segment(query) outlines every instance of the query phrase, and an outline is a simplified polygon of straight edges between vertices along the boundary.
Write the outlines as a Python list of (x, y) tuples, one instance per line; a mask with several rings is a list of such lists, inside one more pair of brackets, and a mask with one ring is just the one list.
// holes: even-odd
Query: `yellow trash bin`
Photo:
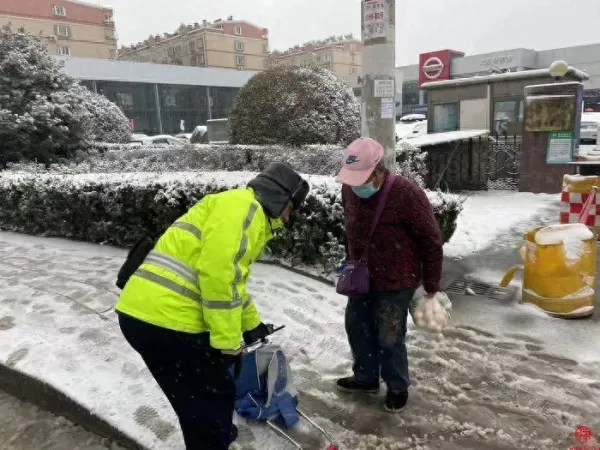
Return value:
[(522, 297), (524, 302), (536, 305), (549, 314), (556, 317), (570, 318), (587, 317), (593, 315), (595, 302), (597, 236), (593, 228), (589, 227), (593, 236), (580, 242), (580, 247), (574, 255), (569, 254), (569, 250), (562, 242), (558, 244), (542, 245), (536, 243), (536, 233), (545, 227), (539, 227), (524, 235), (525, 242), (520, 253), (525, 265), (511, 267), (500, 284), (504, 287), (508, 286), (517, 270), (523, 270), (523, 278)]

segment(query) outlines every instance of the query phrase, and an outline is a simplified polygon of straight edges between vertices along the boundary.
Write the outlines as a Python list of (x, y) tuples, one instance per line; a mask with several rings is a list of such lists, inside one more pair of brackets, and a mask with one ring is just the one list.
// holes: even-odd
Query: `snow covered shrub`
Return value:
[(303, 68), (288, 66), (280, 66), (261, 72), (253, 77), (240, 91), (234, 103), (229, 119), (231, 134), (231, 142), (235, 144), (270, 144), (281, 143), (296, 146), (308, 144), (348, 144), (359, 137), (361, 124), (360, 105), (352, 90), (345, 81), (330, 71), (323, 68)]
[(126, 143), (130, 142), (132, 133), (129, 120), (118, 106), (103, 95), (97, 94), (80, 85), (75, 85), (71, 88), (82, 98), (85, 107), (90, 114), (90, 119), (87, 125), (94, 141), (111, 144)]
[(428, 156), (427, 152), (421, 150), (405, 140), (401, 140), (396, 146), (397, 173), (398, 173), (418, 184), (421, 188), (425, 188), (425, 178), (427, 174), (427, 166), (426, 162)]
[[(103, 242), (129, 247), (145, 234), (157, 236), (204, 195), (222, 191), (235, 186), (244, 186), (255, 174), (247, 172), (180, 172), (165, 174), (152, 173), (59, 175), (4, 172), (0, 178), (0, 228), (25, 233), (64, 237), (91, 242)], [(344, 256), (344, 227), (339, 187), (330, 177), (309, 177), (312, 189), (305, 205), (295, 213), (290, 227), (283, 230), (269, 247), (274, 257), (317, 266), (329, 273)], [(457, 197), (437, 192), (427, 192), (446, 241), (450, 239), (461, 205)]]
[[(22, 30), (12, 31), (7, 25), (0, 29), (0, 109), (3, 121), (0, 127), (0, 169), (6, 167), (7, 163), (22, 160), (34, 160), (47, 165), (53, 161), (72, 156), (79, 149), (86, 147), (94, 137), (94, 123), (99, 122), (108, 122), (108, 117), (97, 115), (97, 108), (88, 109), (88, 101), (90, 97), (79, 84), (63, 73), (61, 64), (50, 56), (41, 38), (29, 34)], [(106, 126), (114, 126), (113, 120)]]

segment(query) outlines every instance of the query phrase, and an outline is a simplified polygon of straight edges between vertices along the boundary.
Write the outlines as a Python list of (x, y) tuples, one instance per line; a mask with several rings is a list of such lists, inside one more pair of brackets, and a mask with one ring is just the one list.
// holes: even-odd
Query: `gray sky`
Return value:
[[(397, 0), (397, 65), (417, 64), (419, 53), (449, 48), (472, 54), (522, 47), (540, 50), (600, 41), (600, 0), (572, 0), (572, 6), (551, 0)], [(152, 33), (172, 32), (183, 22), (190, 23), (225, 18), (229, 15), (250, 21), (269, 29), (271, 49), (285, 49), (296, 44), (333, 35), (353, 34), (360, 37), (360, 0), (87, 0), (92, 2), (114, 8), (120, 44), (128, 44), (145, 39)]]

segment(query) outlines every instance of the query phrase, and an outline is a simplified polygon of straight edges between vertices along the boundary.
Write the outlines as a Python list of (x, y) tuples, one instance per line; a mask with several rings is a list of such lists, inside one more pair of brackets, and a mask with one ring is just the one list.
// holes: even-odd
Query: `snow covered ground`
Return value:
[(0, 440), (3, 450), (30, 450), (34, 449), (55, 450), (125, 450), (120, 447), (77, 426), (61, 417), (54, 416), (32, 405), (23, 402), (12, 396), (0, 391)]
[[(456, 299), (452, 326), (442, 339), (412, 329), (409, 333), (409, 354), (414, 385), (406, 412), (394, 416), (381, 411), (382, 396), (356, 397), (337, 393), (333, 387), (335, 378), (350, 372), (350, 358), (343, 325), (344, 300), (328, 286), (277, 267), (256, 265), (250, 287), (265, 320), (288, 325), (276, 340), (291, 358), (297, 385), (302, 390), (301, 405), (334, 433), (344, 449), (563, 449), (573, 442), (571, 435), (579, 423), (600, 429), (599, 383), (597, 374), (600, 369), (598, 322), (585, 321), (569, 322), (549, 318), (528, 307), (515, 304), (495, 304), (480, 298)], [(0, 359), (5, 363), (48, 381), (127, 433), (154, 449), (183, 449), (174, 414), (137, 355), (126, 345), (116, 325), (113, 307), (117, 294), (113, 279), (125, 255), (123, 250), (66, 241), (0, 233)], [(261, 426), (240, 423), (240, 441), (236, 448), (244, 450), (286, 450), (286, 443)], [(310, 449), (324, 449), (300, 427), (295, 436)]]
[[(459, 216), (457, 223), (457, 231), (450, 241), (444, 248), (445, 255), (452, 258), (463, 258), (486, 249), (504, 247), (515, 244), (515, 239), (520, 240), (522, 235), (531, 229), (541, 225), (540, 216), (546, 212), (550, 212), (550, 220), (557, 224), (559, 219), (558, 211), (560, 195), (556, 194), (536, 194), (506, 191), (470, 192), (464, 204), (464, 210)], [(542, 222), (548, 221), (544, 218)]]

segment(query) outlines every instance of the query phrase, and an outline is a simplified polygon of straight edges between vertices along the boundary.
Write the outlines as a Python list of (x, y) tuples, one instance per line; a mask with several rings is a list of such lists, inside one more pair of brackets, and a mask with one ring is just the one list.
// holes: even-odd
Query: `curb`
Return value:
[(136, 440), (117, 429), (102, 418), (89, 410), (56, 388), (37, 378), (0, 363), (0, 388), (9, 394), (23, 401), (34, 405), (57, 416), (61, 416), (90, 432), (114, 442), (122, 447), (133, 450), (149, 450), (149, 448), (139, 444)]

